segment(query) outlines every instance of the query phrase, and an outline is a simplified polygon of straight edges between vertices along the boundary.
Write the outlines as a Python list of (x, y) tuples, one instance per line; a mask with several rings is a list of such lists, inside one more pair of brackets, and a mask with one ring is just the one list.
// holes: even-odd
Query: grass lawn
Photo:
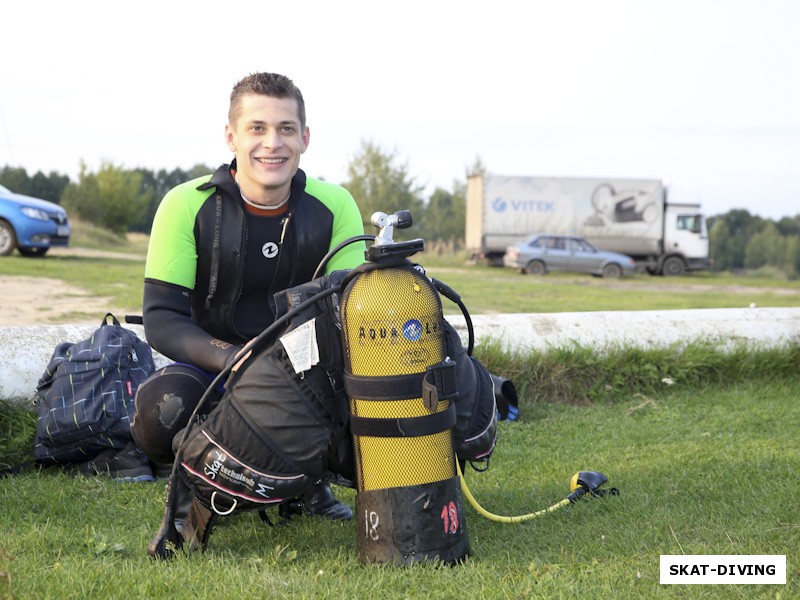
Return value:
[[(522, 524), (504, 524), (486, 520), (467, 505), (467, 529), (473, 553), (465, 564), (449, 568), (426, 564), (403, 568), (360, 564), (355, 552), (356, 530), (362, 523), (329, 523), (302, 516), (285, 526), (268, 527), (252, 512), (221, 520), (205, 554), (180, 555), (167, 565), (150, 560), (144, 548), (160, 522), (165, 492), (163, 483), (119, 484), (104, 478), (72, 478), (49, 470), (24, 474), (1, 481), (0, 598), (234, 598), (257, 597), (326, 598), (791, 598), (800, 595), (800, 496), (797, 424), (800, 420), (800, 379), (793, 377), (710, 389), (671, 386), (659, 394), (582, 406), (540, 402), (523, 404), (523, 421), (501, 423), (499, 443), (487, 473), (466, 472), (471, 490), (485, 509), (500, 515), (517, 515), (547, 507), (567, 495), (570, 475), (581, 470), (601, 470), (621, 495), (591, 499)], [(788, 585), (666, 586), (659, 585), (659, 556), (663, 554), (786, 554)], [(337, 487), (337, 495), (354, 506), (354, 491)]]

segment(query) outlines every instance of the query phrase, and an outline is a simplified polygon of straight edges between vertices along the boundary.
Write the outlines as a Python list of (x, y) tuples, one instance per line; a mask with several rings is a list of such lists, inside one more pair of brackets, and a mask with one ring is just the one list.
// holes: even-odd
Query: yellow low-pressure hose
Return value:
[(456, 467), (460, 481), (462, 491), (468, 500), (471, 506), (481, 515), (490, 520), (503, 523), (519, 523), (537, 518), (553, 512), (570, 504), (572, 500), (565, 498), (549, 507), (532, 513), (518, 516), (502, 516), (494, 514), (484, 509), (476, 500), (468, 488), (458, 460), (456, 460)]

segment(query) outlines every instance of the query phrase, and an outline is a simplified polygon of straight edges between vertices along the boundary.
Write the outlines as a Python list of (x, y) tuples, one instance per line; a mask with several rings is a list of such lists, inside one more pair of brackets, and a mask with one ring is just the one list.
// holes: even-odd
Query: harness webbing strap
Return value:
[(344, 382), (348, 397), (367, 400), (384, 401), (405, 400), (433, 395), (440, 400), (453, 398), (458, 394), (455, 373), (455, 364), (450, 358), (439, 363), (428, 367), (426, 372), (391, 376), (367, 376), (344, 373)]
[(379, 401), (387, 401), (411, 399), (420, 397), (425, 373), (419, 373), (394, 376), (362, 376), (345, 373), (344, 378), (345, 387), (347, 394), (350, 398), (355, 398)]
[(350, 429), (352, 434), (356, 436), (381, 437), (419, 437), (443, 432), (455, 426), (456, 422), (456, 406), (452, 403), (443, 411), (425, 416), (397, 418), (381, 418), (363, 417), (350, 415)]

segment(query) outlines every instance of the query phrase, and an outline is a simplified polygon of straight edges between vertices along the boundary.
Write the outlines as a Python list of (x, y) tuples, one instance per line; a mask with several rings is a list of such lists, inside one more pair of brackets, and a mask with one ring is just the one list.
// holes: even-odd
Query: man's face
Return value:
[(247, 197), (256, 202), (277, 203), (288, 197), (291, 180), (298, 168), (301, 154), (305, 152), (309, 142), (309, 129), (301, 127), (296, 99), (292, 98), (276, 98), (263, 95), (249, 94), (241, 98), (237, 121), (226, 125), (226, 140), (230, 150), (237, 154), (237, 181)]

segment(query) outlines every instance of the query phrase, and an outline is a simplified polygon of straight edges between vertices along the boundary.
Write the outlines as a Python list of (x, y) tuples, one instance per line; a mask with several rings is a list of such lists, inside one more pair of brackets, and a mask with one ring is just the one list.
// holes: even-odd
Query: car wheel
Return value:
[(531, 275), (544, 275), (546, 272), (546, 268), (543, 262), (538, 260), (534, 260), (529, 263), (526, 268), (526, 272)]
[(7, 222), (0, 220), (0, 256), (8, 256), (14, 251), (17, 242), (15, 232), (12, 226)]
[(622, 273), (622, 268), (618, 264), (614, 263), (610, 263), (605, 265), (603, 269), (602, 274), (604, 278), (615, 279), (620, 277)]
[(666, 276), (681, 276), (685, 271), (685, 265), (682, 259), (674, 256), (666, 259), (663, 264), (662, 269), (662, 274)]
[(45, 255), (48, 251), (50, 247), (19, 247), (18, 249), (20, 253), (24, 256), (29, 257), (40, 257)]

